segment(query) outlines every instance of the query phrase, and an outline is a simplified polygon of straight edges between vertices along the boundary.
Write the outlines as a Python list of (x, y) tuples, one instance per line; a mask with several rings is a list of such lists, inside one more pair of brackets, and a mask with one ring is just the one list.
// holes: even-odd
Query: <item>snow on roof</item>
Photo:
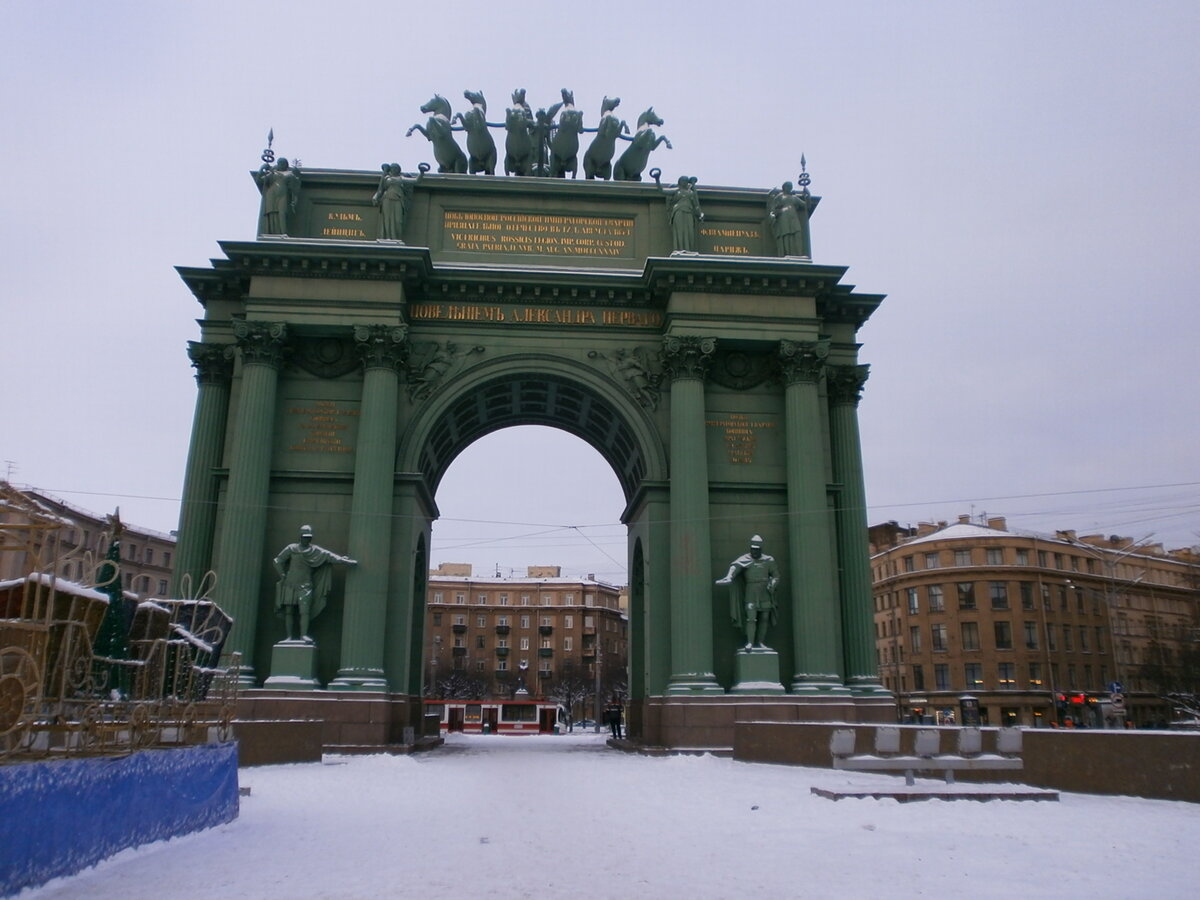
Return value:
[(428, 577), (430, 583), (457, 583), (517, 585), (523, 584), (556, 585), (567, 585), (592, 584), (603, 587), (619, 590), (619, 586), (585, 577), (540, 577), (518, 576), (467, 576), (432, 574)]
[(971, 524), (957, 523), (924, 536), (905, 541), (901, 546), (907, 546), (937, 540), (968, 539), (976, 539), (986, 537), (1021, 536), (1018, 532), (997, 529)]

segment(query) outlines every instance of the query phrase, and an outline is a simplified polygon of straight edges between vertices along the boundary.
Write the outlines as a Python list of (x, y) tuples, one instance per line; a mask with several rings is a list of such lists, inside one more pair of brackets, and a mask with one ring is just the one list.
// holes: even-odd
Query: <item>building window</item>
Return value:
[(563, 637), (563, 647), (564, 651), (569, 652), (573, 650), (573, 638), (569, 636)]
[(509, 638), (498, 638), (496, 645), (499, 648), (510, 648)]
[(571, 606), (575, 605), (575, 597), (573, 593), (566, 593), (564, 597), (564, 605)]
[(453, 624), (458, 625), (465, 625), (465, 615), (459, 614), (455, 614)]
[(942, 691), (947, 691), (951, 689), (949, 671), (949, 664), (934, 664), (935, 686), (935, 690)]
[(530, 595), (526, 594), (521, 594), (521, 605), (526, 606), (530, 605)]
[(913, 572), (915, 569), (915, 562), (914, 557), (910, 555), (905, 557), (902, 559), (903, 569), (904, 572)]
[(508, 661), (506, 657), (504, 657), (497, 660), (496, 666), (496, 670), (502, 672), (508, 670)]
[(918, 589), (915, 587), (907, 588), (908, 610), (909, 614), (917, 614), (919, 610)]
[(540, 626), (552, 626), (552, 621), (551, 617), (547, 616), (542, 616), (540, 619)]
[(1059, 570), (1064, 570), (1064, 556), (1060, 553), (1054, 553), (1054, 567)]
[(1081, 652), (1090, 652), (1088, 629), (1088, 627), (1083, 625), (1078, 626), (1079, 636), (1079, 648)]
[(165, 597), (168, 591), (168, 582), (164, 579), (159, 579), (159, 585), (158, 592), (160, 595)]
[(520, 637), (520, 648), (523, 652), (529, 650), (529, 637)]
[(567, 629), (573, 628), (573, 615), (565, 615), (563, 618), (563, 627)]
[(1017, 565), (1023, 565), (1021, 566), (1029, 565), (1029, 553), (1028, 549), (1022, 548), (1018, 548), (1016, 551), (1016, 561)]
[(1032, 662), (1028, 664), (1028, 684), (1031, 689), (1037, 689), (1043, 686), (1041, 663)]
[(954, 566), (971, 566), (971, 551), (967, 549), (954, 550)]
[(171, 553), (168, 551), (164, 551), (163, 556), (163, 560), (162, 565), (165, 567), (169, 567), (171, 563)]
[(433, 594), (433, 602), (439, 604), (443, 602), (443, 596), (442, 592), (438, 591)]
[(1070, 558), (1071, 570), (1074, 572), (1079, 572), (1079, 557), (1073, 556)]
[(1022, 609), (1027, 610), (1034, 610), (1033, 590), (1033, 586), (1032, 582), (1020, 582), (1019, 587)]
[(997, 650), (1006, 649), (1012, 649), (1012, 634), (1011, 623), (1007, 621), (998, 621), (993, 623), (994, 627), (995, 646)]
[(1073, 690), (1078, 689), (1077, 675), (1076, 666), (1073, 664), (1067, 664), (1067, 672), (1068, 688)]
[(1003, 564), (1003, 552), (1002, 548), (987, 548), (985, 552), (986, 558), (986, 564), (995, 566)]
[(919, 625), (910, 626), (910, 652), (917, 655), (921, 650), (921, 629)]
[(965, 622), (961, 624), (961, 633), (962, 649), (966, 651), (979, 649), (979, 639), (978, 624), (974, 622)]
[(1042, 604), (1045, 611), (1050, 611), (1052, 608), (1050, 589), (1048, 585), (1041, 585)]
[(477, 605), (487, 605), (487, 595), (483, 593), (477, 595)]
[(509, 626), (510, 624), (509, 617), (506, 615), (500, 615), (497, 619), (497, 624), (501, 626)]
[(523, 629), (528, 629), (530, 626), (530, 622), (531, 620), (529, 615), (522, 615), (520, 618), (520, 627)]
[(442, 626), (442, 613), (438, 612), (434, 612), (432, 617), (434, 626)]
[(1095, 626), (1095, 643), (1098, 653), (1105, 653), (1105, 644), (1103, 638), (1103, 630), (1102, 626)]
[(982, 690), (984, 685), (983, 678), (982, 663), (971, 662), (964, 664), (965, 687), (967, 691), (974, 690)]
[(1034, 650), (1038, 648), (1038, 629), (1036, 621), (1025, 621), (1023, 625), (1025, 648)]
[(547, 638), (542, 638), (540, 643), (541, 649), (551, 649), (552, 647), (551, 639)]
[(476, 639), (476, 649), (485, 649), (485, 637), (482, 635), (478, 635)]
[(552, 605), (553, 596), (549, 594), (542, 594), (542, 606), (548, 606)]
[(947, 627), (945, 623), (936, 623), (931, 626), (931, 646), (933, 651), (947, 651)]
[(1015, 690), (1017, 686), (1015, 675), (1015, 664), (1011, 662), (1002, 662), (998, 664), (998, 689), (1003, 690)]
[(1057, 630), (1055, 625), (1049, 622), (1046, 626), (1046, 637), (1047, 649), (1051, 651), (1057, 651)]
[(944, 593), (942, 585), (929, 585), (927, 589), (927, 594), (930, 612), (940, 612), (944, 611)]
[(922, 691), (926, 690), (923, 667), (919, 665), (912, 666), (913, 688), (916, 691)]
[(989, 586), (991, 605), (992, 610), (1007, 610), (1009, 607), (1009, 602), (1006, 582), (992, 581)]
[(153, 565), (154, 550), (148, 546), (145, 550), (145, 554), (144, 563), (148, 565)]
[(465, 605), (466, 601), (466, 597), (464, 593), (458, 592), (460, 593), (456, 593), (455, 602), (459, 605)]
[(509, 606), (509, 598), (508, 594), (500, 594), (499, 597), (498, 602), (500, 606)]
[(1073, 651), (1073, 644), (1072, 631), (1070, 625), (1063, 625), (1062, 629), (1063, 647), (1064, 651)]
[(477, 627), (486, 627), (487, 621), (486, 616), (480, 614), (477, 618)]
[(1037, 555), (1038, 566), (1045, 568), (1048, 564), (1048, 559), (1046, 551), (1038, 550)]
[(457, 635), (454, 639), (454, 647), (459, 648), (464, 648), (465, 646), (464, 639)]
[(939, 558), (939, 554), (936, 552), (925, 553), (924, 559), (925, 569), (932, 569), (939, 568), (940, 563)]
[(482, 658), (476, 661), (476, 672), (483, 672), (485, 669), (485, 662)]
[(970, 582), (960, 582), (957, 584), (958, 604), (960, 610), (972, 610), (976, 609), (974, 583)]
[(1084, 593), (1083, 588), (1075, 587), (1076, 603), (1076, 611), (1081, 614), (1085, 612)]

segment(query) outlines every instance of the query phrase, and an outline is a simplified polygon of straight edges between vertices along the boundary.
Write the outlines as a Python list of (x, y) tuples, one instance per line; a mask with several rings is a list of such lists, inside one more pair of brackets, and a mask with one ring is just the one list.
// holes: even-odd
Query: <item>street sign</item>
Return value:
[(1110, 701), (1113, 712), (1118, 713), (1123, 713), (1125, 709), (1125, 699), (1122, 693), (1113, 693), (1110, 698)]
[(1116, 681), (1109, 683), (1108, 688), (1109, 693), (1114, 694), (1119, 694), (1123, 693), (1123, 683)]

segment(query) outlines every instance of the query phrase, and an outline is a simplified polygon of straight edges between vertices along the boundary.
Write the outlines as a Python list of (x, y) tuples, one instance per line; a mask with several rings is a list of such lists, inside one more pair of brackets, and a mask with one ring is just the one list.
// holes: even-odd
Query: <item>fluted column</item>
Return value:
[(286, 355), (286, 327), (283, 323), (237, 322), (233, 326), (242, 361), (242, 375), (229, 460), (229, 476), (214, 567), (218, 578), (213, 597), (235, 620), (225, 646), (226, 653), (242, 652), (243, 682), (254, 682), (254, 647), (264, 553), (269, 493), (273, 425), (279, 372)]
[(354, 330), (355, 345), (364, 363), (364, 377), (355, 455), (355, 471), (349, 537), (350, 554), (360, 563), (347, 573), (339, 672), (329, 689), (383, 691), (389, 687), (384, 669), (385, 630), (389, 580), (389, 549), (391, 542), (399, 383), (399, 371), (407, 354), (407, 326), (359, 325)]
[(788, 507), (788, 572), (793, 612), (794, 673), (790, 690), (799, 693), (838, 693), (846, 691), (842, 684), (841, 623), (834, 571), (832, 529), (826, 497), (826, 446), (823, 436), (819, 384), (829, 350), (829, 341), (796, 342), (785, 340), (779, 344), (779, 358), (785, 385), (786, 470)]
[(717, 344), (714, 338), (666, 337), (663, 344), (663, 364), (671, 379), (670, 420), (670, 558), (671, 673), (667, 694), (724, 693), (714, 675), (712, 631), (712, 597), (713, 585), (708, 494), (708, 469), (706, 448), (704, 379)]
[(830, 367), (827, 371), (834, 478), (843, 486), (836, 514), (837, 546), (842, 575), (840, 584), (846, 683), (857, 692), (870, 693), (883, 692), (876, 663), (866, 504), (857, 409), (869, 367), (865, 365)]
[(228, 344), (189, 342), (188, 353), (195, 368), (198, 388), (183, 488), (172, 582), (171, 597), (196, 596), (206, 572), (211, 568), (213, 539), (216, 518), (218, 485), (214, 472), (220, 462), (228, 412), (233, 346)]

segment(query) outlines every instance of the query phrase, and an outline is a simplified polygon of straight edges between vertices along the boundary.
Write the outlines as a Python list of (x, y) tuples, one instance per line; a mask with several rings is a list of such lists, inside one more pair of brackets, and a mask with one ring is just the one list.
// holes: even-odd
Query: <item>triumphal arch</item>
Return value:
[[(406, 727), (419, 728), (425, 591), (438, 483), (457, 454), (478, 438), (509, 425), (538, 424), (564, 429), (592, 445), (610, 464), (625, 493), (630, 593), (630, 733), (647, 744), (680, 747), (728, 746), (734, 721), (752, 718), (876, 720), (892, 707), (877, 678), (857, 407), (868, 371), (858, 358), (857, 332), (882, 299), (842, 283), (846, 268), (815, 261), (807, 226), (818, 200), (803, 190), (718, 187), (693, 178), (630, 180), (552, 177), (547, 143), (528, 169), (498, 176), (451, 162), (419, 172), (300, 169), (270, 155), (255, 176), (261, 193), (258, 239), (220, 243), (223, 256), (206, 267), (179, 269), (203, 311), (200, 340), (188, 346), (199, 388), (187, 469), (177, 554), (177, 582), (217, 573), (212, 595), (236, 620), (225, 650), (242, 652), (247, 696), (312, 702), (371, 701), (341, 743), (396, 743)], [(322, 578), (302, 579), (283, 593), (324, 606), (300, 635), (278, 613), (285, 565), (302, 566), (310, 543), (332, 549)], [(739, 606), (754, 592), (771, 600), (764, 640), (737, 626)], [(752, 536), (775, 575), (737, 591)]]

